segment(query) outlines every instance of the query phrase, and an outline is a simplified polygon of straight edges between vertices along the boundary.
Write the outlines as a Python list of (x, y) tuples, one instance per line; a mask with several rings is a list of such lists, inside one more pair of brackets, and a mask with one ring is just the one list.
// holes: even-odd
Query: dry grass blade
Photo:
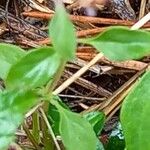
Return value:
[(84, 111), (84, 113), (97, 110), (104, 110), (105, 114), (107, 115), (111, 113), (123, 100), (126, 95), (128, 94), (130, 87), (132, 87), (135, 82), (138, 78), (139, 76), (143, 74), (147, 67), (148, 66), (146, 66), (137, 73), (128, 81), (122, 86), (109, 98), (105, 101), (97, 105), (95, 105), (90, 108), (89, 109), (89, 110)]
[(60, 93), (61, 92), (76, 80), (83, 74), (93, 65), (103, 57), (103, 55), (104, 54), (100, 53), (96, 55), (88, 64), (83, 67), (72, 76), (67, 80), (52, 93), (55, 95), (56, 95)]
[(57, 149), (57, 150), (61, 150), (61, 149), (58, 143), (54, 133), (50, 125), (46, 115), (43, 109), (41, 108), (39, 109), (44, 120), (49, 130), (54, 142)]
[(139, 15), (139, 19), (141, 19), (145, 14), (146, 6), (146, 2), (147, 4), (146, 0), (141, 0), (141, 3)]
[[(87, 89), (89, 89), (95, 93), (97, 93), (99, 95), (106, 97), (108, 97), (112, 95), (112, 93), (107, 90), (106, 90), (100, 86), (98, 86), (95, 84), (91, 82), (80, 77), (81, 78), (79, 78), (76, 80), (74, 82), (79, 85)], [(70, 73), (72, 72), (66, 71), (65, 70), (64, 77), (69, 78), (74, 74)]]
[(29, 0), (30, 6), (33, 8), (38, 10), (42, 12), (50, 13), (54, 13), (54, 11), (53, 11), (39, 3), (38, 1), (33, 0)]

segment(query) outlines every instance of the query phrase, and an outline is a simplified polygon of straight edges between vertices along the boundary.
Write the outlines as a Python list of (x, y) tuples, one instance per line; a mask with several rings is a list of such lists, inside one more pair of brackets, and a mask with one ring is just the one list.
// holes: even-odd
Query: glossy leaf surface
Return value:
[(10, 143), (11, 142), (14, 140), (16, 130), (21, 123), (22, 123), (24, 116), (25, 113), (32, 107), (36, 104), (37, 100), (37, 95), (35, 94), (31, 91), (22, 91), (24, 90), (17, 92), (19, 91), (15, 90), (13, 91), (0, 93), (0, 148), (1, 150), (5, 150)]
[[(60, 113), (57, 108), (57, 107), (53, 105), (50, 103), (49, 105), (48, 114), (48, 118), (53, 130), (55, 134), (56, 135), (60, 135), (59, 130), (60, 117)], [(69, 111), (69, 109), (61, 100), (58, 96), (53, 96), (53, 100), (57, 101), (64, 109), (68, 109)]]
[(94, 131), (95, 131), (96, 135), (99, 135), (104, 126), (105, 118), (105, 117), (104, 113), (100, 112), (96, 111), (98, 112), (91, 112), (84, 115), (83, 117), (86, 118), (93, 127)]
[(58, 68), (60, 64), (60, 59), (59, 57), (54, 51), (51, 47), (44, 47), (37, 50), (32, 51), (29, 53), (14, 65), (11, 67), (10, 71), (6, 80), (6, 86), (9, 88), (20, 87), (24, 87), (24, 86), (32, 88), (39, 87), (45, 84), (51, 79), (53, 79), (54, 74), (56, 73)]
[(89, 44), (96, 48), (99, 52), (103, 52), (105, 56), (111, 60), (121, 61), (133, 59), (138, 59), (150, 54), (150, 33), (145, 31), (139, 30), (131, 30), (127, 28), (123, 27), (113, 27), (109, 28), (101, 34), (94, 38), (82, 39), (79, 41), (83, 43)]
[(66, 149), (69, 150), (75, 150), (79, 148), (81, 150), (96, 150), (97, 139), (92, 127), (88, 121), (87, 121), (79, 115), (68, 110), (63, 108), (60, 104), (55, 101), (52, 101), (53, 105), (55, 105), (60, 113), (60, 121), (59, 128), (60, 134), (62, 138), (62, 140)]

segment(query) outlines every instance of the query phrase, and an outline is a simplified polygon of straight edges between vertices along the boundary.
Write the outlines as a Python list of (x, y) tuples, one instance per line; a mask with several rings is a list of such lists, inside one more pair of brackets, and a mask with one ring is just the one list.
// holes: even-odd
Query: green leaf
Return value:
[(123, 131), (125, 136), (126, 146), (127, 150), (149, 150), (150, 148), (150, 141), (149, 143), (150, 135), (150, 117), (149, 119), (150, 113), (150, 92), (149, 88), (150, 84), (150, 71), (147, 71), (140, 80), (141, 81), (137, 82), (135, 87), (131, 92), (125, 99), (121, 110), (121, 120)]
[(51, 79), (53, 79), (53, 77), (55, 74), (60, 64), (60, 58), (51, 47), (42, 47), (42, 48), (32, 51), (29, 53), (14, 65), (11, 68), (8, 74), (8, 76), (6, 80), (6, 87), (11, 88), (19, 87), (22, 88), (23, 86), (30, 87), (39, 87), (45, 84)]
[(118, 122), (116, 127), (112, 130), (111, 134), (110, 134), (108, 143), (106, 145), (105, 150), (124, 150), (125, 148), (125, 141), (122, 130), (120, 122)]
[(117, 136), (113, 136), (115, 137), (110, 137), (107, 147), (106, 146), (105, 150), (124, 150), (125, 148), (125, 141), (123, 139), (119, 139), (119, 137)]
[(0, 78), (5, 79), (6, 79), (8, 72), (11, 66), (14, 64), (21, 58), (25, 55), (25, 51), (24, 51), (19, 47), (14, 45), (8, 44), (0, 43), (0, 69), (1, 67), (0, 74)]
[(83, 117), (87, 119), (92, 126), (96, 134), (96, 135), (100, 135), (101, 132), (103, 128), (105, 121), (105, 117), (104, 113), (100, 112), (96, 111), (98, 112), (90, 112), (84, 115)]
[(51, 100), (51, 103), (56, 106), (58, 110), (60, 113), (60, 121), (59, 128), (60, 134), (62, 138), (63, 143), (67, 150), (75, 150), (78, 148), (81, 150), (96, 150), (97, 139), (92, 127), (89, 123), (88, 121), (87, 121), (79, 115), (68, 110), (63, 108), (60, 104), (56, 101)]
[(54, 16), (50, 23), (49, 29), (50, 35), (52, 42), (53, 45), (58, 54), (64, 59), (69, 60), (75, 57), (76, 43), (76, 38), (75, 31), (73, 25), (70, 20), (67, 13), (66, 12), (60, 1), (56, 6), (56, 11)]
[[(57, 107), (51, 104), (51, 103), (49, 104), (48, 113), (48, 118), (53, 130), (55, 134), (56, 135), (60, 135), (59, 130), (60, 117), (60, 113), (57, 108)], [(53, 96), (53, 100), (57, 101), (59, 104), (60, 105), (65, 109), (68, 109), (69, 111), (69, 109), (61, 100), (58, 96)]]
[(97, 139), (97, 145), (96, 150), (104, 150), (103, 144), (98, 140), (100, 139)]
[(94, 47), (99, 51), (104, 53), (105, 56), (111, 60), (124, 61), (124, 60), (137, 59), (142, 58), (142, 57), (147, 55), (150, 54), (150, 33), (145, 31), (139, 30), (131, 30), (127, 28), (123, 27), (112, 27), (110, 28), (109, 28), (101, 34), (96, 37), (92, 38), (85, 39), (81, 39), (80, 42), (92, 45)]
[[(91, 125), (92, 125), (93, 129), (94, 130), (96, 135), (99, 136), (104, 126), (105, 120), (105, 114), (102, 112), (94, 111), (96, 112), (90, 112), (86, 114), (83, 115), (84, 118), (88, 120)], [(104, 150), (103, 144), (98, 140), (100, 139), (97, 139), (96, 150)]]
[(50, 104), (49, 103), (48, 115), (48, 119), (52, 127), (53, 131), (55, 134), (56, 135), (60, 135), (59, 130), (60, 115), (58, 110), (54, 105)]
[(5, 91), (2, 93), (0, 93), (0, 149), (2, 150), (6, 149), (9, 144), (14, 140), (16, 130), (21, 123), (24, 117), (24, 114), (33, 106), (38, 102), (37, 99), (37, 95), (33, 92), (30, 90), (31, 91), (20, 90), (22, 91), (14, 90), (9, 92)]

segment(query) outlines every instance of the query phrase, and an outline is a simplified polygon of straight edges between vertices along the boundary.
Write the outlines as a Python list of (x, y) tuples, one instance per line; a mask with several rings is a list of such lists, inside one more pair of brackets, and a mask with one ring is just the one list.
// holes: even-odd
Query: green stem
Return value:
[[(43, 116), (43, 121), (41, 123), (42, 127), (43, 139), (44, 149), (47, 150), (53, 150), (55, 146), (56, 144), (56, 148), (59, 150), (61, 150), (53, 132), (49, 123), (46, 116), (48, 110), (49, 102), (47, 101), (46, 100), (43, 107), (44, 111), (42, 110), (41, 112)], [(62, 60), (57, 72), (55, 76), (53, 81), (50, 80), (46, 87), (44, 92), (46, 96), (47, 94), (49, 98), (50, 97), (51, 97), (52, 92), (56, 86), (63, 72), (66, 62), (65, 60)], [(50, 132), (50, 135), (47, 129), (47, 126)], [(54, 144), (55, 142), (55, 145)]]
[(46, 89), (46, 93), (49, 94), (47, 93), (52, 93), (52, 92), (56, 86), (59, 80), (62, 75), (66, 62), (67, 61), (62, 60), (61, 65), (60, 65), (58, 70), (52, 83), (51, 81), (47, 84)]
[(39, 121), (39, 115), (36, 111), (34, 114), (33, 112), (32, 118), (33, 128), (32, 133), (35, 138), (38, 144), (40, 141), (40, 133), (39, 135), (40, 131), (39, 123), (40, 119)]
[(57, 150), (61, 150), (61, 149), (58, 143), (54, 133), (51, 127), (46, 115), (42, 108), (40, 108), (40, 111), (44, 121), (46, 125), (47, 126), (52, 138), (53, 142), (54, 142), (57, 149)]
[(43, 140), (44, 150), (54, 150), (55, 146), (51, 136), (48, 131), (47, 126), (44, 120), (44, 118), (42, 118), (41, 124), (41, 128), (43, 136), (43, 139), (42, 142)]
[(90, 38), (79, 38), (78, 40), (77, 38), (77, 43), (88, 44), (88, 40), (92, 39)]
[[(48, 97), (51, 97), (52, 92), (56, 86), (59, 80), (62, 75), (66, 62), (65, 60), (62, 60), (62, 62), (57, 72), (53, 81), (51, 82), (50, 80), (45, 89), (45, 94), (48, 94)], [(49, 103), (48, 101), (45, 101), (43, 108), (46, 113), (47, 113), (48, 109)]]
[(25, 123), (22, 125), (24, 130), (27, 135), (27, 136), (30, 140), (33, 145), (36, 149), (37, 150), (41, 150), (41, 149), (36, 141), (34, 137), (29, 130)]

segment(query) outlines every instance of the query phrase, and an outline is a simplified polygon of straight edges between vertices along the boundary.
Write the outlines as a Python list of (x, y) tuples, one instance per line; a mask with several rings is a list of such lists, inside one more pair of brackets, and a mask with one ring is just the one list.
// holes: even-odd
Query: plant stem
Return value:
[[(57, 84), (57, 83), (62, 75), (66, 62), (65, 60), (62, 60), (61, 63), (60, 67), (59, 67), (57, 72), (55, 76), (53, 81), (51, 83), (51, 80), (50, 80), (45, 89), (45, 94), (46, 94), (50, 95), (48, 96), (50, 99), (52, 92), (56, 86)], [(46, 101), (45, 100), (43, 108), (46, 113), (47, 113), (48, 109), (49, 103), (50, 102)]]
[(55, 95), (59, 94), (61, 92), (76, 80), (83, 74), (93, 65), (104, 56), (102, 55), (104, 54), (100, 53), (98, 54), (86, 65), (79, 70), (68, 79), (64, 82), (62, 83), (64, 84), (60, 84), (62, 85), (58, 87), (53, 93)]
[(39, 120), (39, 115), (36, 111), (34, 114), (33, 112), (32, 118), (33, 126), (33, 130), (32, 131), (33, 135), (35, 138), (38, 144), (40, 141), (40, 136), (39, 132), (40, 134)]
[(57, 150), (61, 150), (61, 149), (58, 143), (53, 131), (47, 118), (45, 113), (41, 107), (40, 109), (39, 109), (47, 126), (49, 130), (54, 142), (56, 146)]
[(58, 70), (54, 78), (53, 82), (50, 81), (47, 85), (46, 88), (46, 93), (52, 93), (52, 92), (56, 86), (57, 84), (57, 83), (62, 75), (66, 62), (65, 60), (62, 60), (61, 65), (60, 65)]
[(41, 128), (43, 136), (43, 138), (42, 142), (43, 140), (44, 150), (54, 150), (55, 146), (53, 140), (52, 141), (52, 136), (49, 134), (46, 123), (45, 122), (43, 117), (42, 116), (41, 127)]
[(37, 150), (41, 150), (41, 149), (36, 141), (34, 137), (29, 130), (25, 123), (22, 125), (24, 130), (26, 133), (28, 138), (29, 138), (33, 145), (36, 149)]

